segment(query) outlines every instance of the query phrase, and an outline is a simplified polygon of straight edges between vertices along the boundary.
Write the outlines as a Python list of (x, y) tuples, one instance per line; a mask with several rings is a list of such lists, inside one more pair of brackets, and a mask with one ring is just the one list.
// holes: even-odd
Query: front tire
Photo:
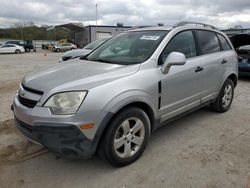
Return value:
[(232, 80), (231, 79), (227, 79), (223, 85), (218, 96), (216, 100), (212, 105), (213, 110), (220, 113), (228, 111), (230, 107), (233, 100), (234, 92), (234, 84)]
[(17, 49), (16, 51), (15, 49), (15, 54), (20, 54), (21, 52), (21, 51)]
[(135, 107), (129, 107), (121, 111), (114, 117), (103, 138), (102, 138), (99, 150), (101, 157), (109, 161), (112, 165), (117, 166), (124, 166), (132, 163), (139, 158), (145, 149), (149, 139), (151, 130), (150, 125), (150, 121), (146, 113), (142, 109)]

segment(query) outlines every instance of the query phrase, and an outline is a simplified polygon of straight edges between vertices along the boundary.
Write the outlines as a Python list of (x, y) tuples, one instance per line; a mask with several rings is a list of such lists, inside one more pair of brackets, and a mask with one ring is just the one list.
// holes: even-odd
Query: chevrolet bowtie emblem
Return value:
[(23, 97), (25, 95), (25, 91), (23, 90), (19, 90), (19, 95)]

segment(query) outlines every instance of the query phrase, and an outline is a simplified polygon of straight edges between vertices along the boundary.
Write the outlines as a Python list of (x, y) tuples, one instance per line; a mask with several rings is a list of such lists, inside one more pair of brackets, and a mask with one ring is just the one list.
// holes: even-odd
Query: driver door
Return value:
[(167, 74), (161, 74), (161, 83), (162, 87), (161, 100), (160, 112), (161, 116), (161, 122), (165, 121), (185, 112), (195, 107), (200, 105), (200, 100), (202, 95), (201, 78), (203, 76), (202, 72), (197, 69), (200, 63), (200, 60), (196, 58), (197, 54), (196, 50), (196, 46), (193, 33), (190, 29), (177, 34), (172, 38), (165, 48), (160, 56), (159, 64), (163, 64), (167, 56), (172, 52), (181, 52), (186, 56), (187, 60), (185, 65), (179, 66), (172, 66)]

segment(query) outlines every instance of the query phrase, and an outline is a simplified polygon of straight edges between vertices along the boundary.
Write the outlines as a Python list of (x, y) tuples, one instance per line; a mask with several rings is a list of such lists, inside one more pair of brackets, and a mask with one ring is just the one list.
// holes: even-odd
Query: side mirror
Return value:
[(175, 52), (171, 52), (166, 59), (163, 65), (162, 69), (162, 73), (164, 74), (168, 73), (171, 66), (177, 66), (184, 65), (186, 62), (186, 58), (184, 54), (183, 53)]

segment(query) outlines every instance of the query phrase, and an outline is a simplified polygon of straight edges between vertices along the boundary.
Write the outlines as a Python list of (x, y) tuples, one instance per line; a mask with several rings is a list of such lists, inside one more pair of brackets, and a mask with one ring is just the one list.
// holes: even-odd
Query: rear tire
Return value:
[(118, 167), (127, 165), (132, 163), (138, 159), (141, 155), (145, 149), (149, 139), (150, 135), (150, 121), (146, 113), (142, 109), (135, 107), (130, 107), (124, 109), (117, 114), (115, 116), (112, 120), (111, 123), (104, 134), (100, 142), (99, 151), (100, 156), (105, 160), (109, 161), (113, 165)]
[(217, 98), (215, 102), (212, 104), (212, 108), (214, 111), (222, 113), (228, 111), (230, 107), (233, 100), (234, 92), (234, 84), (232, 80), (231, 79), (227, 79), (223, 85)]
[(58, 48), (54, 51), (56, 52), (60, 52), (60, 49)]
[(21, 52), (21, 51), (17, 49), (16, 51), (15, 49), (15, 54), (20, 54)]
[(26, 48), (25, 50), (26, 52), (30, 52), (30, 48)]

